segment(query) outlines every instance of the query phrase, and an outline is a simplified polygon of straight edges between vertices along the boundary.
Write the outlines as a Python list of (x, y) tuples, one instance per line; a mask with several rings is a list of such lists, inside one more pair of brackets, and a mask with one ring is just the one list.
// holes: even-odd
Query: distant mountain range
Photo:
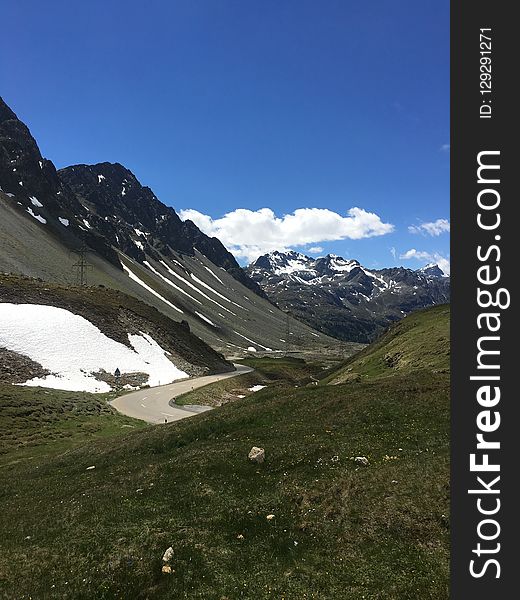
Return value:
[(400, 267), (375, 270), (364, 267), (356, 260), (348, 260), (332, 254), (318, 258), (312, 258), (297, 252), (273, 252), (260, 257), (246, 269), (248, 274), (279, 307), (317, 330), (340, 339), (365, 343), (371, 341), (388, 325), (417, 309), (448, 302), (450, 298), (450, 278), (436, 265), (428, 265), (416, 271)]
[[(287, 316), (265, 298), (264, 292), (246, 273), (218, 239), (208, 237), (190, 221), (182, 221), (173, 209), (160, 202), (151, 189), (142, 185), (131, 171), (120, 164), (103, 162), (95, 165), (76, 165), (57, 171), (51, 161), (43, 158), (36, 142), (27, 127), (0, 98), (0, 271), (24, 275), (66, 285), (77, 283), (79, 270), (83, 271), (89, 285), (112, 288), (133, 296), (153, 306), (175, 321), (182, 322), (196, 335), (227, 356), (259, 352), (282, 352), (286, 347)], [(293, 347), (317, 348), (336, 343), (298, 321), (291, 319), (289, 325)]]

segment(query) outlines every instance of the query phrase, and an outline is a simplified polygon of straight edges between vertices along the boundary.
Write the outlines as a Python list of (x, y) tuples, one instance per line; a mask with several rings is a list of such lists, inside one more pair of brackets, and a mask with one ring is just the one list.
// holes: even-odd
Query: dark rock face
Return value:
[(7, 383), (18, 384), (23, 383), (30, 379), (38, 377), (44, 377), (51, 373), (40, 365), (26, 356), (17, 353), (0, 347), (0, 383)]
[(133, 173), (120, 164), (102, 163), (94, 165), (76, 165), (57, 171), (51, 161), (43, 158), (36, 142), (27, 128), (0, 97), (0, 190), (22, 211), (35, 218), (52, 233), (71, 248), (79, 248), (83, 243), (93, 249), (117, 267), (121, 269), (115, 247), (141, 263), (148, 256), (159, 258), (158, 253), (169, 256), (172, 250), (192, 256), (196, 248), (216, 265), (225, 269), (246, 287), (265, 297), (263, 292), (248, 276), (218, 239), (206, 236), (190, 221), (182, 222), (174, 209), (161, 203), (149, 187), (142, 186)]
[(159, 259), (159, 253), (165, 256), (170, 256), (172, 250), (182, 254), (194, 255), (195, 248), (208, 258), (216, 265), (225, 269), (244, 285), (261, 295), (262, 291), (245, 273), (218, 239), (209, 237), (203, 233), (190, 221), (182, 221), (173, 208), (167, 206), (160, 202), (151, 189), (141, 185), (133, 173), (120, 164), (101, 163), (94, 165), (75, 165), (61, 170), (57, 173), (64, 185), (71, 189), (88, 212), (87, 223), (113, 245), (131, 257), (141, 262), (146, 259), (146, 255)]
[(98, 233), (82, 226), (82, 222), (87, 216), (87, 212), (71, 189), (61, 181), (52, 162), (43, 158), (35, 141), (26, 125), (20, 121), (0, 97), (0, 189), (18, 209), (35, 218), (53, 234), (59, 237), (69, 247), (76, 248), (83, 243), (87, 244), (113, 263), (118, 264), (116, 253)]
[(417, 309), (448, 302), (450, 297), (450, 280), (437, 265), (430, 265), (417, 271), (401, 267), (378, 270), (368, 270), (355, 260), (347, 260), (334, 255), (314, 259), (295, 252), (282, 253), (274, 252), (260, 257), (246, 269), (248, 273), (262, 288), (270, 299), (281, 308), (320, 331), (343, 340), (366, 343), (372, 341), (388, 325)]

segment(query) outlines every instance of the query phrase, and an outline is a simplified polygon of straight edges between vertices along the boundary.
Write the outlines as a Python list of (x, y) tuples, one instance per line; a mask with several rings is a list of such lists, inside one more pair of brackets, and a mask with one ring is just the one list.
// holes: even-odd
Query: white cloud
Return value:
[(327, 241), (352, 240), (384, 235), (393, 231), (394, 225), (382, 222), (377, 214), (355, 207), (347, 210), (347, 217), (327, 209), (309, 208), (296, 209), (293, 213), (277, 217), (271, 209), (263, 208), (256, 211), (245, 209), (237, 209), (216, 220), (193, 209), (182, 210), (178, 213), (183, 220), (190, 219), (206, 234), (217, 238), (237, 257), (253, 261), (261, 255), (275, 250), (286, 251), (292, 248)]
[(324, 248), (320, 246), (313, 246), (308, 249), (308, 252), (312, 254), (319, 254), (323, 252), (324, 250)]
[(431, 259), (431, 254), (427, 252), (421, 251), (417, 251), (414, 247), (403, 254), (400, 255), (399, 258), (404, 260), (415, 259), (422, 261), (427, 261)]
[(431, 263), (437, 264), (442, 271), (447, 275), (450, 275), (450, 263), (449, 259), (443, 256), (439, 253), (431, 253), (423, 251), (419, 251), (414, 248), (412, 248), (399, 256), (400, 259), (405, 260), (415, 259), (426, 264)]
[(397, 252), (395, 247), (391, 247), (390, 249), (390, 253), (391, 253), (394, 259), (394, 261), (397, 257)]
[(408, 232), (415, 234), (420, 234), (434, 236), (438, 236), (444, 233), (450, 232), (450, 222), (446, 219), (438, 219), (433, 222), (428, 222), (417, 225), (412, 225), (408, 227)]

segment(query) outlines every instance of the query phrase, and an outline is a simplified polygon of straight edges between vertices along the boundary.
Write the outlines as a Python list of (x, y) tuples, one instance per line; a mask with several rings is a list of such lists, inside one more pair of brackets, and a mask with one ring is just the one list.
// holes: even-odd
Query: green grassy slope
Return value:
[(321, 365), (317, 363), (307, 363), (302, 359), (284, 356), (279, 358), (266, 357), (245, 359), (240, 362), (255, 369), (253, 372), (247, 373), (231, 379), (227, 379), (191, 391), (176, 398), (175, 403), (179, 405), (203, 405), (215, 407), (247, 396), (252, 393), (251, 388), (257, 385), (269, 386), (278, 385), (291, 385), (298, 386), (307, 384), (322, 371)]
[(440, 373), (449, 373), (450, 362), (450, 305), (442, 305), (415, 312), (390, 327), (380, 339), (349, 359), (341, 366), (333, 371), (323, 382), (337, 384), (359, 379), (375, 378), (409, 374), (422, 370)]
[(125, 433), (130, 429), (145, 427), (145, 423), (121, 415), (106, 403), (117, 395), (115, 393), (103, 394), (93, 394), (29, 387), (14, 386), (0, 383), (0, 467), (12, 461), (32, 460), (54, 455), (60, 452), (100, 437), (110, 437), (118, 433)]
[[(250, 599), (434, 599), (448, 598), (449, 516), (449, 373), (425, 369), (397, 372), (394, 377), (366, 376), (357, 383), (294, 388), (294, 382), (286, 379), (251, 396), (178, 423), (145, 428), (107, 439), (96, 439), (53, 458), (12, 461), (0, 469), (0, 529), (4, 532), (0, 544), (0, 594), (7, 598)], [(428, 330), (419, 324), (406, 330), (411, 342), (421, 348)], [(266, 448), (266, 462), (258, 466), (246, 458), (253, 444)], [(171, 574), (162, 574), (162, 554), (172, 546)], [(366, 467), (355, 461), (356, 456), (368, 458)], [(385, 352), (382, 344), (371, 349), (373, 353)]]

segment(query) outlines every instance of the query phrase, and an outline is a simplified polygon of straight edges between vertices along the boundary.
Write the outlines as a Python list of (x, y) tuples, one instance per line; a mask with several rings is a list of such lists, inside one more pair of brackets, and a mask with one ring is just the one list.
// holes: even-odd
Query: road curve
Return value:
[(113, 407), (124, 415), (155, 424), (176, 421), (193, 415), (209, 409), (209, 407), (196, 406), (184, 407), (173, 407), (169, 404), (171, 400), (194, 389), (225, 379), (251, 372), (253, 369), (235, 363), (236, 371), (225, 373), (181, 380), (170, 384), (144, 389), (121, 396), (110, 402)]

